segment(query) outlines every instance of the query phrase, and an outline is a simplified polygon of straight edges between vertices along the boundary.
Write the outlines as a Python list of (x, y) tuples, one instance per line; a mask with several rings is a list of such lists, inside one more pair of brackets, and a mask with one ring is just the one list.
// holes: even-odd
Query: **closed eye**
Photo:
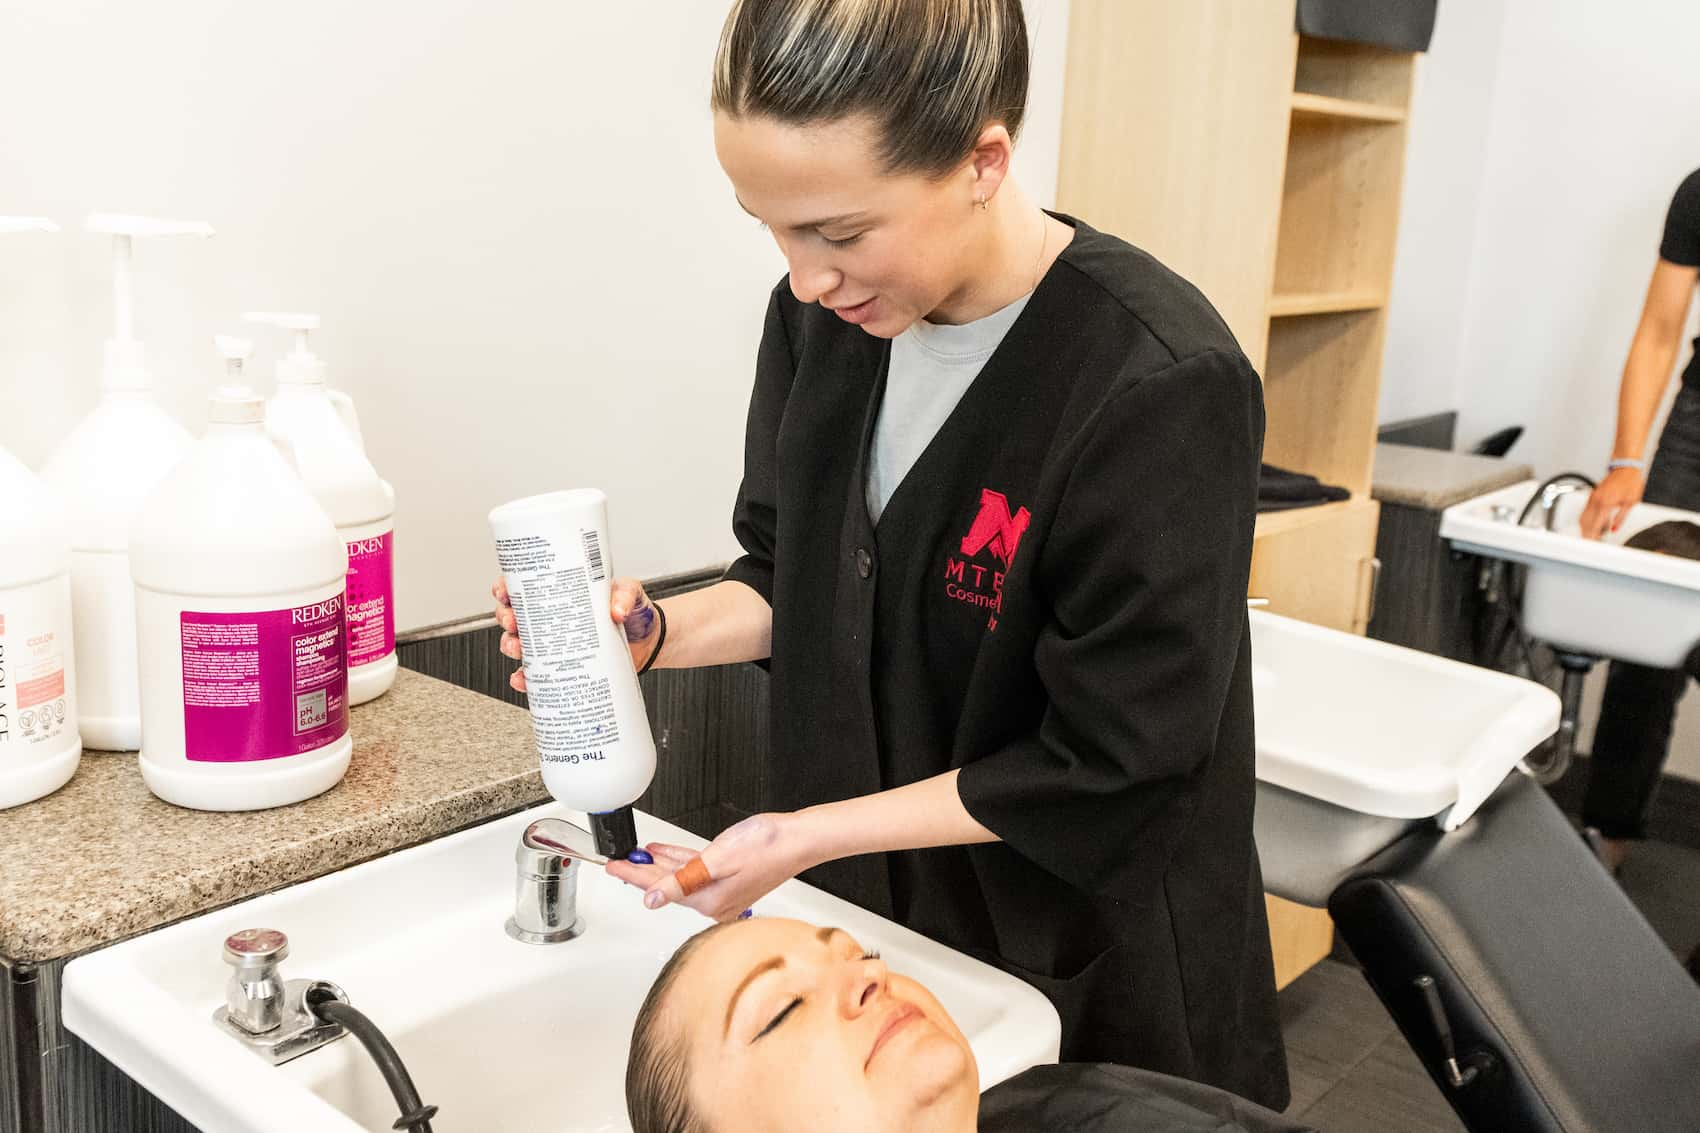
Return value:
[(861, 239), (862, 233), (840, 239), (835, 239), (822, 235), (821, 239), (830, 246), (837, 248), (847, 247), (854, 244)]
[(804, 999), (800, 996), (795, 998), (780, 1012), (752, 1039), (752, 1043), (759, 1040), (775, 1029), (789, 1017), (795, 1009), (802, 1005)]

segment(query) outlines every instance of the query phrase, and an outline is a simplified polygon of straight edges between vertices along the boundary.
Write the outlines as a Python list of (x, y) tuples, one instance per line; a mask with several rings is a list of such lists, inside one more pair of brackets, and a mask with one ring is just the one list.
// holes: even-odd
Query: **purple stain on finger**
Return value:
[(656, 618), (655, 609), (646, 599), (640, 599), (641, 604), (628, 613), (623, 621), (628, 641), (639, 641), (647, 639), (653, 633)]
[(627, 856), (626, 860), (634, 864), (643, 865), (652, 865), (654, 860), (650, 853), (640, 848), (632, 850)]
[(753, 908), (747, 908), (737, 916), (739, 920), (749, 919), (753, 917)]

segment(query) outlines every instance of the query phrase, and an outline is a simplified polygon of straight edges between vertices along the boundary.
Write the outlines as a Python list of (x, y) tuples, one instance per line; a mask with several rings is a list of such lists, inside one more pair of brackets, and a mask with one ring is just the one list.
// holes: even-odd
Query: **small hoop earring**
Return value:
[(978, 195), (976, 203), (982, 212), (987, 211), (989, 207), (989, 201), (984, 193)]

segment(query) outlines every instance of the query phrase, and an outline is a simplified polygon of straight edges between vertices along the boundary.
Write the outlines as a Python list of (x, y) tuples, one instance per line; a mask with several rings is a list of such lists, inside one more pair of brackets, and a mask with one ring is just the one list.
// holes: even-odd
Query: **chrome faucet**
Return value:
[(234, 968), (226, 985), (226, 1012), (230, 1023), (252, 1036), (274, 1031), (282, 1022), (286, 987), (279, 973), (279, 966), (289, 953), (288, 939), (282, 932), (268, 929), (246, 929), (225, 939), (224, 960)]
[(576, 911), (578, 874), (582, 861), (600, 865), (607, 860), (593, 852), (594, 839), (588, 832), (560, 819), (541, 819), (528, 826), (515, 853), (517, 871), (515, 913), (504, 925), (509, 936), (529, 944), (551, 944), (573, 939), (584, 930)]
[(323, 980), (283, 980), (279, 967), (290, 951), (287, 935), (274, 929), (252, 928), (234, 933), (224, 941), (223, 958), (233, 969), (226, 985), (225, 1004), (213, 1013), (215, 1023), (276, 1066), (344, 1036), (344, 1027), (317, 1018), (310, 1005), (313, 998), (347, 1001), (347, 997), (337, 985)]
[(1568, 494), (1585, 489), (1592, 490), (1595, 486), (1593, 481), (1578, 473), (1566, 473), (1548, 480), (1543, 486), (1539, 496), (1539, 507), (1542, 513), (1544, 528), (1549, 531), (1554, 530), (1558, 501)]

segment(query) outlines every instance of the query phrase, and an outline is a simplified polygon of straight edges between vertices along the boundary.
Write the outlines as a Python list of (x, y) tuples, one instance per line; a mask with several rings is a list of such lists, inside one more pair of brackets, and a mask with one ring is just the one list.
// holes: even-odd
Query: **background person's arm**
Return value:
[[(1690, 303), (1700, 269), (1659, 259), (1655, 267), (1621, 381), (1613, 459), (1643, 460), (1651, 427), (1680, 349)], [(1645, 484), (1644, 472), (1634, 468), (1621, 468), (1611, 471), (1592, 494), (1580, 522), (1583, 536), (1595, 539), (1608, 530), (1617, 530), (1628, 510), (1640, 501)]]

